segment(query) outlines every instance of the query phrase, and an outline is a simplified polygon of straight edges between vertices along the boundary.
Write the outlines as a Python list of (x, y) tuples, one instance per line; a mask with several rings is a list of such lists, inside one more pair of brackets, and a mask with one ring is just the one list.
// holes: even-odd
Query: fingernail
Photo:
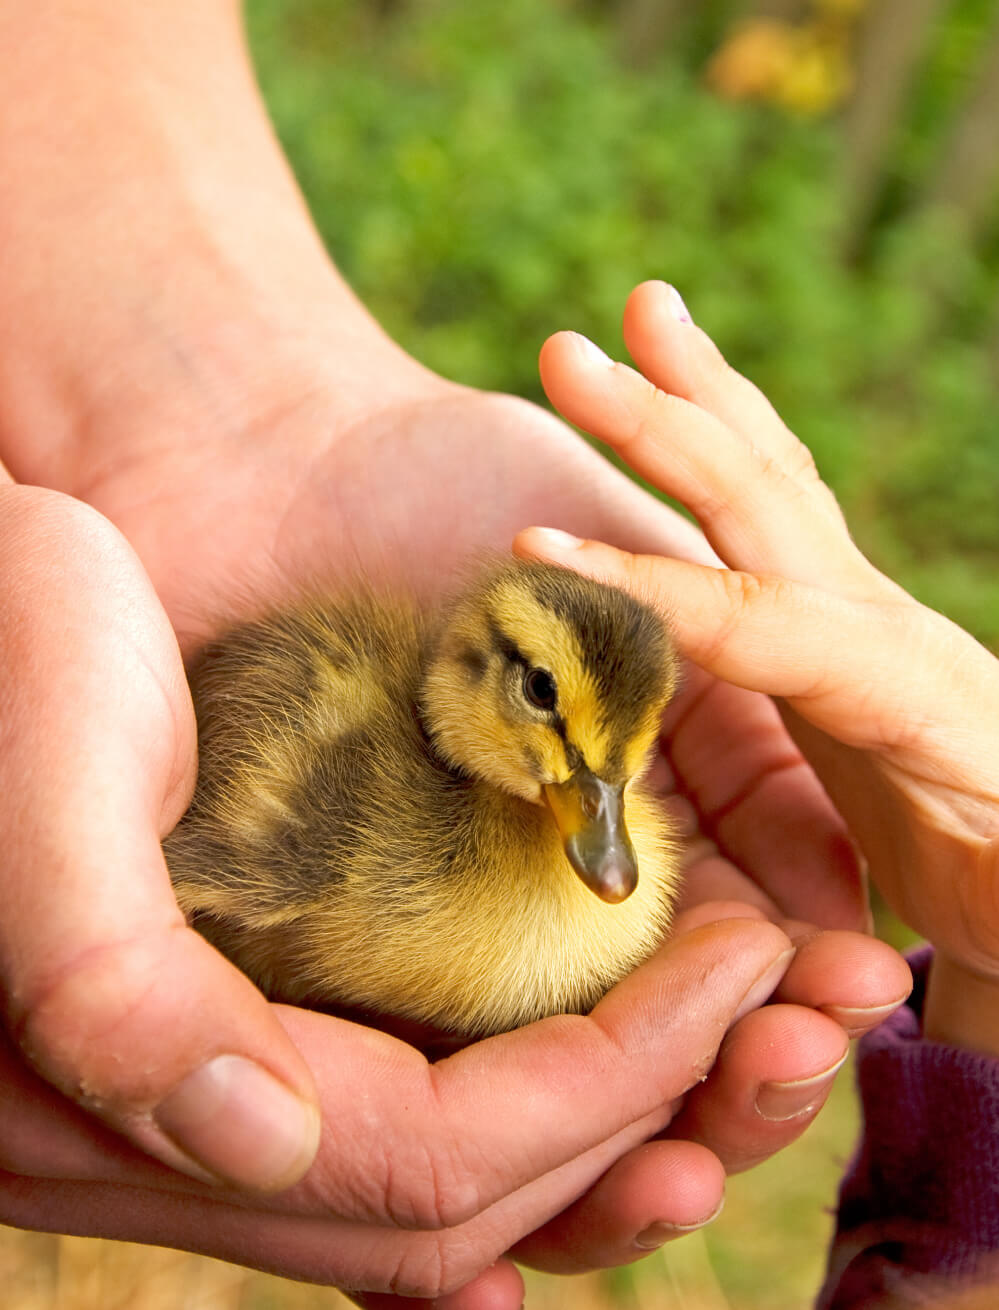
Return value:
[(710, 1215), (698, 1222), (687, 1225), (680, 1225), (663, 1222), (654, 1223), (638, 1234), (634, 1241), (635, 1246), (642, 1250), (654, 1250), (673, 1238), (695, 1231), (702, 1228), (715, 1220), (724, 1208), (724, 1197), (719, 1205)]
[(736, 1011), (731, 1022), (733, 1025), (751, 1011), (762, 1005), (770, 996), (782, 978), (795, 954), (795, 949), (790, 947), (776, 959), (750, 987)]
[(693, 322), (692, 318), (681, 295), (674, 286), (668, 284), (668, 297), (670, 310), (674, 318), (680, 322), (689, 324)]
[(788, 1082), (772, 1081), (761, 1084), (756, 1097), (755, 1106), (762, 1118), (772, 1122), (783, 1122), (803, 1114), (812, 1108), (822, 1097), (847, 1059), (846, 1052), (835, 1064), (811, 1078)]
[(581, 334), (573, 332), (571, 334), (575, 340), (578, 351), (585, 356), (589, 363), (606, 366), (613, 366), (614, 361), (589, 339)]
[(547, 548), (554, 553), (562, 553), (580, 548), (584, 543), (581, 539), (562, 530), (544, 527), (540, 527), (532, 529), (538, 544), (542, 549)]
[(299, 1180), (310, 1164), (318, 1147), (319, 1112), (257, 1064), (239, 1055), (220, 1055), (185, 1078), (153, 1113), (157, 1125), (185, 1154), (225, 1181), (266, 1190), (279, 1190)]
[(822, 1007), (824, 1011), (844, 1028), (849, 1036), (869, 1030), (884, 1021), (902, 1005), (906, 998), (903, 997), (897, 1001), (886, 1005), (862, 1008), (843, 1007), (830, 1005)]

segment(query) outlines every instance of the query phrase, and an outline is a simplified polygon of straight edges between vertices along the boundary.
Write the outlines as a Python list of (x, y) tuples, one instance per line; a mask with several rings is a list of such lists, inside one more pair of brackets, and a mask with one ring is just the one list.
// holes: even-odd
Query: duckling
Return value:
[(664, 621), (650, 608), (619, 590), (547, 564), (513, 561), (490, 567), (437, 618), (411, 603), (364, 594), (307, 604), (239, 628), (205, 650), (190, 677), (199, 725), (200, 773), (192, 805), (163, 845), (180, 905), (197, 928), (274, 999), (316, 1006), (351, 1006), (478, 1038), (555, 1013), (584, 1011), (655, 949), (665, 933), (678, 880), (677, 851), (660, 808), (639, 781), (676, 682), (677, 661)]

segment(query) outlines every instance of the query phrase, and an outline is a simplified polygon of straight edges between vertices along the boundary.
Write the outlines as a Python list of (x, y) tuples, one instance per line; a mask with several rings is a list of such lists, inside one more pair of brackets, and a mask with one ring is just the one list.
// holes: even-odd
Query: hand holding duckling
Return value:
[[(699, 1094), (698, 1141), (633, 1146), (652, 1131), (640, 1097), (669, 1098), (705, 1067), (745, 988), (786, 942), (769, 924), (707, 929), (609, 994), (600, 1022), (548, 1020), (536, 1045), (521, 1033), (495, 1039), (431, 1074), (411, 1049), (319, 1015), (268, 1005), (243, 976), (182, 924), (159, 846), (188, 801), (195, 773), (194, 729), (176, 646), (190, 654), (232, 624), (288, 604), (310, 586), (329, 592), (354, 568), (436, 599), (473, 552), (506, 551), (517, 528), (542, 520), (637, 551), (703, 559), (698, 534), (614, 470), (552, 416), (513, 398), (482, 395), (434, 376), (387, 339), (328, 261), (265, 117), (239, 30), (238, 6), (155, 4), (4, 7), (8, 44), (20, 52), (7, 71), (0, 127), (5, 275), (0, 284), (0, 454), (22, 487), (4, 487), (0, 624), (5, 656), (2, 776), (4, 910), (0, 948), (4, 1011), (14, 1045), (3, 1056), (0, 1199), (8, 1222), (177, 1244), (305, 1277), (386, 1287), (401, 1274), (473, 1279), (459, 1302), (476, 1306), (501, 1279), (511, 1305), (520, 1304), (516, 1273), (493, 1256), (580, 1195), (567, 1215), (532, 1241), (537, 1263), (610, 1263), (635, 1256), (634, 1235), (659, 1219), (688, 1225), (717, 1209), (723, 1173), (778, 1149), (806, 1124), (810, 1110), (783, 1124), (756, 1109), (763, 1086), (810, 1078), (842, 1058), (845, 1025), (860, 1029), (904, 989), (894, 960), (851, 934), (828, 931), (799, 948), (782, 993), (801, 1003), (757, 1009), (736, 1023)], [(839, 930), (862, 925), (863, 891), (840, 824), (765, 698), (692, 676), (675, 702), (670, 759), (702, 829), (724, 840), (700, 846), (685, 876), (691, 896), (735, 895)], [(425, 1192), (428, 1160), (477, 1218), (456, 1232), (434, 1232)], [(507, 1129), (501, 1149), (518, 1167), (497, 1179), (473, 1108)], [(277, 1200), (245, 1192), (304, 1174), (315, 1155), (319, 1098), (330, 1126), (306, 1183)], [(146, 1156), (243, 1189), (237, 1196), (158, 1167)], [(649, 779), (666, 793), (676, 789), (661, 754)], [(392, 1146), (391, 1189), (372, 1173)], [(547, 1115), (524, 1114), (534, 1095), (551, 1097)], [(76, 206), (83, 158), (91, 203)], [(641, 1045), (668, 1031), (669, 1050)]]
[[(775, 928), (748, 920), (703, 926), (715, 910), (695, 901), (714, 892), (815, 913), (830, 923), (853, 924), (860, 914), (854, 866), (827, 803), (788, 744), (768, 700), (690, 676), (672, 711), (671, 758), (708, 824), (716, 812), (726, 848), (701, 846), (688, 872), (691, 906), (677, 918), (675, 942), (608, 995), (593, 1019), (558, 1019), (481, 1044), (430, 1071), (418, 1053), (379, 1034), (307, 1012), (267, 1006), (241, 976), (181, 926), (158, 855), (158, 840), (184, 806), (193, 778), (193, 720), (168, 628), (133, 554), (107, 521), (65, 497), (10, 487), (4, 540), (19, 606), (4, 606), (10, 667), (21, 658), (14, 720), (33, 729), (8, 740), (3, 803), (21, 808), (9, 824), (8, 869), (46, 870), (56, 849), (64, 875), (58, 920), (43, 912), (49, 880), (34, 872), (5, 914), (4, 964), (11, 1028), (37, 1068), (63, 1090), (65, 1099), (20, 1063), (16, 1049), (0, 1053), (6, 1099), (4, 1213), (9, 1222), (169, 1242), (312, 1279), (369, 1286), (426, 1287), (436, 1267), (449, 1288), (470, 1280), (447, 1304), (473, 1308), (493, 1294), (519, 1304), (518, 1276), (498, 1255), (509, 1246), (540, 1267), (567, 1270), (636, 1258), (641, 1230), (652, 1244), (718, 1208), (724, 1166), (737, 1169), (779, 1148), (806, 1126), (824, 1092), (815, 1082), (791, 1118), (785, 1117), (794, 1084), (840, 1062), (844, 1033), (816, 1005), (860, 1030), (905, 989), (893, 955), (852, 933), (808, 934), (782, 984), (783, 1004), (749, 1011), (731, 1028), (712, 1071), (684, 1112), (688, 1138), (642, 1144), (672, 1113), (668, 1105), (707, 1065), (742, 998), (758, 1004), (785, 965), (786, 940)], [(207, 1168), (242, 1182), (277, 1163), (276, 1146), (244, 1113), (166, 1118), (171, 1138), (156, 1133), (155, 1105), (200, 1061), (220, 1053), (227, 1078), (245, 1051), (308, 1108), (315, 1077), (331, 1132), (308, 1182), (280, 1197), (237, 1198), (165, 1172), (98, 1123), (95, 1112), (149, 1151), (192, 1172)], [(540, 412), (469, 396), (469, 420), (492, 418), (493, 442), (475, 446), (484, 461), (515, 446), (587, 476), (560, 488), (568, 527), (593, 511), (593, 502), (570, 487), (603, 486), (605, 523), (616, 538), (696, 555), (687, 527), (650, 503)], [(273, 524), (315, 521), (273, 496), (251, 501), (274, 519), (202, 512), (214, 559), (249, 560), (253, 543), (280, 535)], [(459, 408), (450, 396), (399, 413), (399, 451), (418, 448), (439, 482), (460, 446), (443, 417)], [(431, 1159), (470, 1219), (455, 1229), (435, 1230), (417, 1160)], [(181, 626), (208, 624), (211, 599), (194, 589), (179, 608)], [(372, 1168), (374, 1147), (392, 1167), (395, 1188), (381, 1193)], [(136, 660), (162, 694), (133, 697)], [(488, 531), (515, 517), (516, 490), (500, 480), (510, 496)], [(666, 792), (674, 788), (660, 758), (649, 779)], [(66, 649), (79, 673), (59, 697)], [(42, 724), (46, 768), (31, 771)], [(75, 852), (80, 831), (91, 833), (85, 867)], [(265, 461), (245, 471), (273, 489)], [(163, 549), (147, 505), (145, 531)], [(782, 1115), (761, 1115), (766, 1091)], [(221, 1078), (213, 1087), (220, 1098), (235, 1086)], [(152, 477), (161, 494), (169, 466)], [(129, 503), (120, 482), (112, 500)], [(229, 580), (245, 592), (246, 573)]]

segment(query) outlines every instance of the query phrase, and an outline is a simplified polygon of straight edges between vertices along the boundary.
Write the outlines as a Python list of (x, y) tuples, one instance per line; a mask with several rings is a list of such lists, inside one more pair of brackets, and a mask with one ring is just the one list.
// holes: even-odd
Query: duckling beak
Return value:
[(584, 767), (578, 770), (565, 783), (544, 785), (544, 796), (555, 817), (569, 862), (584, 884), (605, 902), (618, 904), (630, 896), (637, 886), (638, 874), (636, 856), (624, 822), (623, 786), (613, 787)]

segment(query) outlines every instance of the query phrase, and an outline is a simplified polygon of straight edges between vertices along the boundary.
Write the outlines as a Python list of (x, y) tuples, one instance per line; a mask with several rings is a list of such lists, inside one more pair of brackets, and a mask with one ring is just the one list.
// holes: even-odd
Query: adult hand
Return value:
[[(557, 1019), (480, 1045), (434, 1067), (412, 1048), (381, 1034), (329, 1017), (272, 1006), (183, 922), (174, 904), (158, 840), (187, 804), (194, 777), (194, 723), (178, 650), (163, 612), (129, 545), (99, 513), (59, 493), (7, 484), (0, 488), (0, 649), (6, 671), (0, 780), (6, 898), (0, 933), (3, 1010), (10, 1039), (0, 1046), (0, 1211), (8, 1223), (169, 1243), (343, 1286), (437, 1293), (473, 1282), (455, 1304), (517, 1294), (518, 1276), (507, 1264), (491, 1268), (507, 1247), (566, 1207), (620, 1159), (668, 1124), (679, 1097), (711, 1066), (724, 1033), (770, 994), (794, 955), (789, 940), (773, 925), (740, 920), (690, 929), (608, 997), (589, 1019)], [(608, 1202), (627, 1184), (629, 1205), (599, 1237), (604, 1259), (637, 1255), (636, 1236), (656, 1224), (684, 1225), (715, 1209), (722, 1178), (713, 1155), (689, 1143), (661, 1143), (598, 1184)], [(327, 1134), (316, 1161), (316, 1078)], [(223, 1182), (283, 1190), (280, 1196), (224, 1190)], [(191, 1176), (156, 1165), (143, 1150)]]
[[(186, 651), (229, 622), (359, 570), (437, 593), (476, 549), (503, 548), (523, 523), (551, 515), (568, 530), (601, 534), (630, 549), (704, 557), (691, 527), (640, 492), (550, 416), (511, 398), (482, 396), (434, 378), (390, 343), (355, 301), (321, 251), (257, 101), (229, 2), (37, 8), (12, 0), (0, 11), (0, 37), (19, 53), (0, 118), (0, 437), (15, 477), (61, 489), (94, 504), (122, 529), (139, 553)], [(806, 919), (836, 931), (805, 937), (778, 1005), (748, 1016), (731, 1030), (713, 1073), (696, 1093), (698, 1145), (630, 1148), (655, 1130), (647, 1119), (633, 1140), (612, 1115), (603, 1126), (609, 1155), (586, 1158), (568, 1186), (544, 1184), (544, 1205), (524, 1207), (527, 1220), (547, 1219), (616, 1159), (621, 1162), (568, 1215), (518, 1250), (541, 1263), (579, 1266), (635, 1256), (620, 1224), (665, 1219), (684, 1226), (717, 1208), (721, 1163), (738, 1168), (790, 1141), (812, 1116), (844, 1047), (843, 1026), (859, 1032), (906, 992), (905, 971), (889, 952), (851, 931), (867, 921), (861, 879), (840, 822), (765, 698), (693, 676), (676, 706), (675, 736), (657, 774), (664, 791), (683, 791), (689, 823), (703, 832), (692, 863), (690, 913)], [(4, 1185), (12, 1221), (126, 1235), (211, 1249), (302, 1276), (360, 1278), (361, 1256), (330, 1253), (330, 1229), (311, 1227), (326, 1264), (295, 1234), (268, 1246), (269, 1201), (206, 1201), (193, 1225), (158, 1203), (178, 1182), (158, 1171), (151, 1202), (118, 1208), (74, 1164), (26, 1153)], [(116, 1058), (115, 1024), (91, 1023), (89, 1044), (59, 1066), (32, 1048), (34, 1063), (64, 1091), (125, 1129), (134, 1124), (129, 1065)], [(346, 1093), (362, 1104), (383, 1073), (355, 1029), (301, 1015), (287, 1025), (319, 1079), (324, 1110)], [(115, 1000), (171, 1068), (188, 1030), (230, 1032), (222, 1015), (245, 981), (214, 957), (220, 981), (193, 1024), (165, 1026), (132, 976), (114, 973), (93, 1001)], [(11, 900), (31, 878), (40, 900), (58, 884), (80, 905), (102, 887), (65, 844), (55, 854), (38, 824), (24, 858), (3, 873)], [(17, 1099), (18, 1116), (66, 1114), (81, 1152), (95, 1124), (33, 1083)], [(203, 1127), (186, 1163), (244, 1183), (268, 1181), (211, 1156), (223, 1138)], [(357, 1179), (344, 1138), (333, 1130), (309, 1179)], [(41, 960), (58, 948), (83, 959), (90, 941), (69, 923), (56, 943), (39, 914), (34, 941)], [(461, 1099), (475, 1105), (500, 1076), (500, 1064), (477, 1065), (469, 1052)], [(165, 905), (162, 866), (148, 855), (130, 892)], [(149, 800), (141, 840), (147, 854), (186, 794), (181, 786), (155, 817)], [(798, 1115), (783, 1121), (759, 1112), (756, 1092), (777, 1082), (776, 1097), (798, 1096)], [(372, 1260), (362, 1268), (381, 1287), (394, 1280), (376, 1260), (386, 1230), (356, 1234)], [(94, 835), (91, 858), (106, 868), (120, 839), (110, 819)], [(358, 1127), (362, 1151), (378, 1153), (386, 1135), (378, 1117)], [(549, 1073), (570, 1078), (575, 1051), (552, 1042)], [(79, 623), (71, 628), (79, 652), (114, 670)], [(341, 1085), (337, 1053), (359, 1042), (355, 1079)], [(99, 891), (94, 912), (104, 923), (118, 919), (117, 892)], [(521, 1122), (544, 1168), (547, 1130), (522, 1117)], [(81, 770), (74, 796), (105, 790), (103, 774)], [(496, 1245), (467, 1243), (464, 1275)], [(81, 1075), (86, 1061), (103, 1063), (98, 1096)], [(657, 975), (639, 974), (645, 1005), (656, 1006)], [(11, 769), (36, 775), (27, 740)], [(668, 1086), (688, 1085), (692, 1065), (679, 1060)], [(261, 1220), (234, 1238), (231, 1211)], [(164, 1139), (136, 1134), (145, 1147), (170, 1160)], [(285, 1080), (309, 1102), (308, 1086), (288, 1064)], [(341, 1199), (321, 1190), (308, 1192), (318, 1210)], [(128, 792), (112, 814), (139, 814)], [(154, 781), (131, 780), (145, 798), (158, 794)], [(234, 1020), (228, 1050), (249, 1031)], [(728, 902), (706, 911), (697, 898)]]
[[(785, 1003), (731, 1019), (765, 947), (788, 944), (752, 907), (727, 909), (747, 920), (705, 927), (720, 911), (711, 904), (684, 913), (676, 942), (611, 996), (582, 1046), (577, 1021), (556, 1021), (487, 1043), (433, 1070), (410, 1049), (331, 1018), (269, 1008), (249, 984), (185, 927), (172, 901), (158, 842), (186, 804), (194, 772), (192, 714), (171, 632), (133, 553), (107, 520), (69, 497), (25, 487), (6, 488), (3, 577), (18, 580), (1, 607), (9, 679), (0, 820), (10, 834), (3, 872), (11, 911), (0, 939), (11, 1046), (3, 1056), (2, 1213), (9, 1223), (170, 1243), (341, 1286), (443, 1292), (470, 1278), (456, 1305), (478, 1306), (499, 1295), (518, 1305), (518, 1279), (507, 1264), (488, 1268), (507, 1247), (541, 1267), (568, 1270), (637, 1258), (645, 1249), (711, 1217), (722, 1201), (723, 1165), (742, 1167), (794, 1138), (819, 1106), (828, 1079), (811, 1080), (840, 1064), (846, 1039), (840, 1026), (810, 1006), (858, 994), (848, 966), (821, 999), (814, 993), (845, 944), (874, 1000), (890, 972), (857, 933), (829, 932), (802, 947), (784, 982)], [(286, 1113), (277, 1094), (210, 1114), (157, 1112), (174, 1088), (192, 1073), (199, 1104), (207, 1094), (197, 1072), (215, 1057), (244, 1056), (274, 1073), (308, 1108), (313, 1083), (296, 1050), (318, 1084), (328, 1136), (304, 1184), (279, 1198), (236, 1196), (185, 1183), (112, 1138), (83, 1108), (177, 1168), (251, 1185), (275, 1187), (306, 1167), (310, 1149), (279, 1129), (294, 1125), (295, 1097)], [(696, 1084), (699, 1121), (689, 1140), (646, 1142), (668, 1125), (681, 1094)], [(606, 1013), (621, 1015), (608, 1050), (641, 1040), (622, 1066), (638, 1098), (626, 1099), (609, 1071), (600, 1023)], [(548, 1096), (569, 1128), (559, 1148), (549, 1119), (523, 1110)], [(445, 1087), (465, 1117), (414, 1115), (413, 1104), (439, 1103)], [(520, 1171), (497, 1180), (494, 1165), (520, 1151)], [(427, 1178), (438, 1180), (440, 1215), (426, 1211)], [(65, 1094), (63, 1100), (18, 1061), (18, 1044), (34, 1068)], [(499, 1123), (511, 1136), (498, 1143), (480, 1136)], [(701, 1085), (727, 1027), (722, 1055)], [(392, 1096), (374, 1109), (372, 1097), (384, 1087)]]
[(959, 627), (921, 605), (872, 566), (854, 545), (832, 494), (820, 479), (808, 451), (787, 429), (762, 395), (727, 366), (709, 339), (688, 320), (674, 291), (660, 283), (646, 283), (633, 292), (625, 313), (625, 337), (641, 372), (611, 362), (583, 338), (561, 333), (545, 344), (541, 368), (549, 396), (564, 414), (616, 449), (636, 470), (691, 508), (727, 568), (704, 567), (662, 558), (624, 553), (599, 543), (568, 543), (532, 530), (520, 539), (520, 549), (636, 589), (669, 610), (680, 647), (700, 668), (738, 687), (782, 698), (785, 722), (830, 794), (868, 860), (872, 876), (898, 915), (937, 946), (926, 1016), (927, 1034), (999, 1053), (999, 754), (993, 729), (999, 709), (999, 662)]
[[(319, 1128), (315, 1086), (306, 1065), (260, 993), (185, 925), (171, 891), (159, 842), (187, 807), (196, 771), (196, 734), (192, 707), (174, 635), (135, 554), (111, 525), (91, 508), (58, 493), (5, 483), (0, 486), (0, 655), (4, 676), (0, 771), (3, 913), (0, 917), (0, 999), (8, 1031), (27, 1061), (64, 1094), (170, 1165), (200, 1177), (219, 1176), (251, 1186), (277, 1188), (298, 1180), (315, 1155)], [(23, 1148), (16, 1105), (1, 1117), (7, 1151)]]

